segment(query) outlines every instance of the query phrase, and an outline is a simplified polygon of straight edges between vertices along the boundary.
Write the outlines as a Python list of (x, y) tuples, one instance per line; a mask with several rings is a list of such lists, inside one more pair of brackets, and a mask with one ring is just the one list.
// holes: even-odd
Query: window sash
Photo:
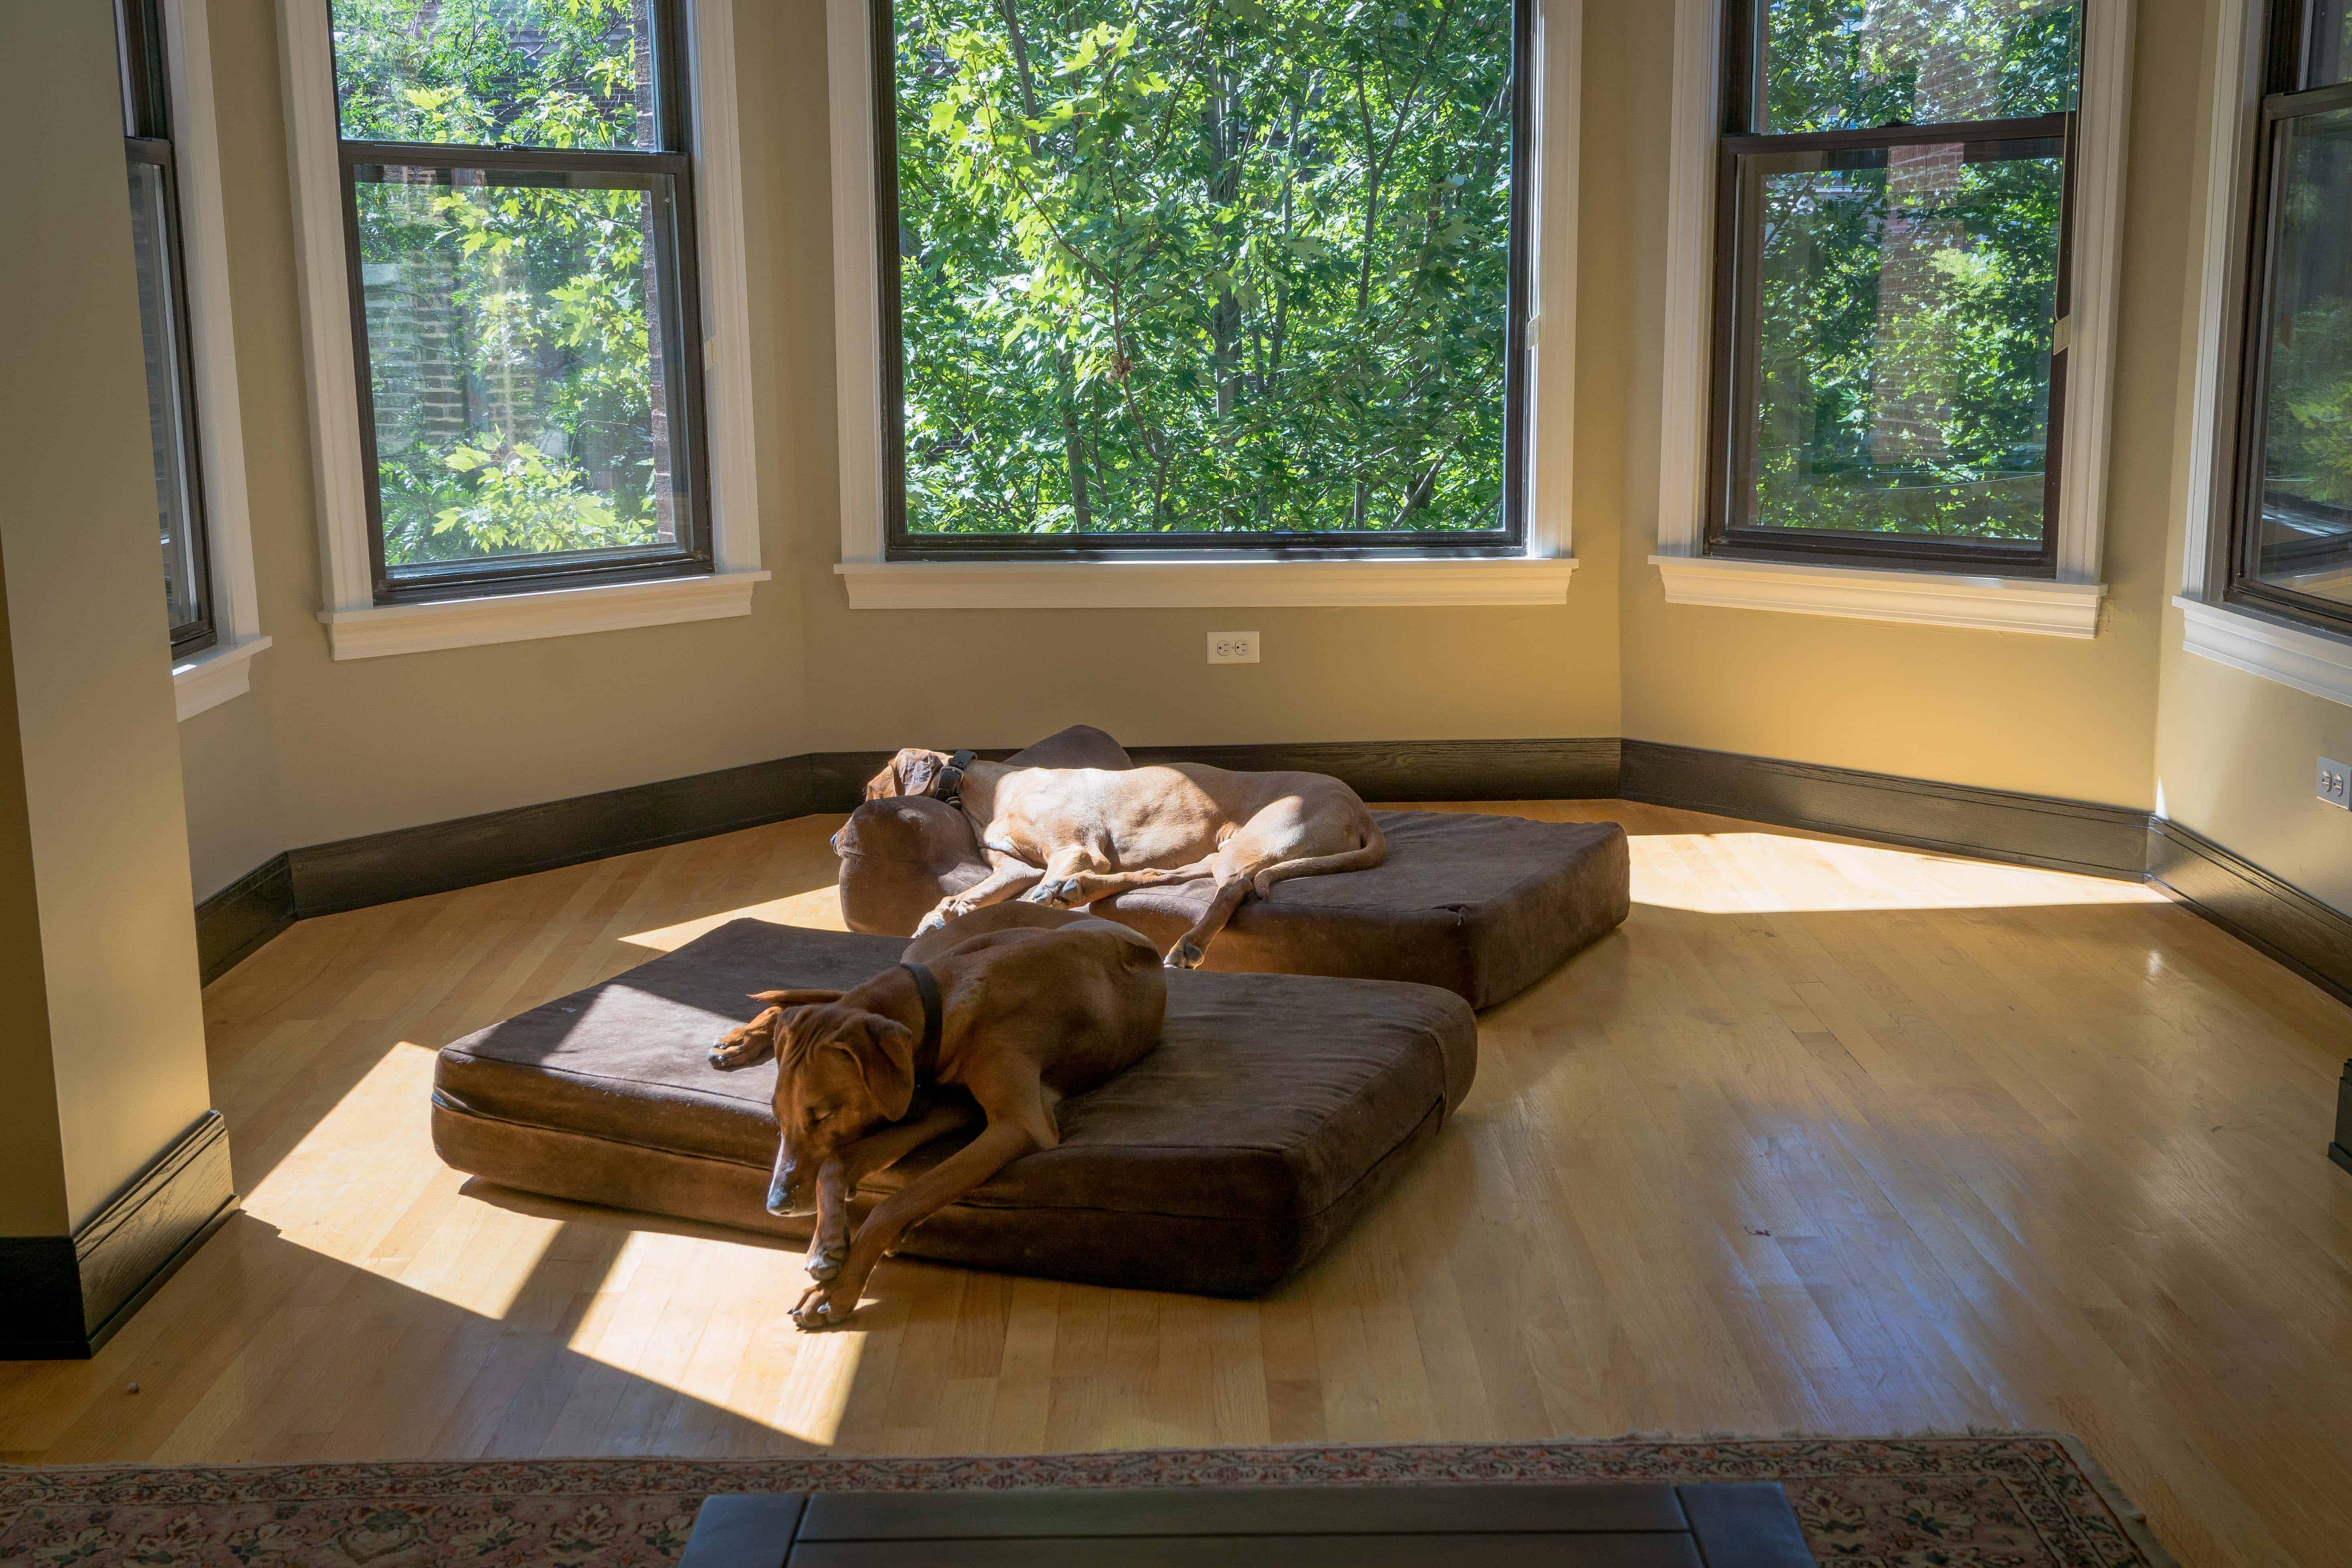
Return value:
[(966, 535), (914, 532), (907, 527), (905, 363), (900, 279), (894, 0), (868, 0), (875, 157), (882, 491), (886, 561), (1108, 560), (1151, 554), (1240, 554), (1305, 560), (1378, 559), (1402, 554), (1504, 558), (1525, 554), (1528, 509), (1528, 307), (1532, 289), (1530, 183), (1533, 170), (1533, 0), (1514, 0), (1511, 44), (1512, 143), (1505, 355), (1503, 486), (1500, 527), (1476, 531), (1127, 531)]
[[(2249, 240), (2250, 253), (2235, 458), (2236, 472), (2226, 558), (2228, 575), (2222, 601), (2248, 605), (2340, 632), (2352, 633), (2352, 605), (2262, 581), (2261, 529), (2267, 489), (2268, 421), (2277, 268), (2285, 215), (2282, 195), (2289, 132), (2295, 121), (2316, 115), (2352, 110), (2352, 80), (2309, 89), (2292, 89), (2304, 79), (2311, 56), (2305, 41), (2311, 17), (2292, 0), (2282, 0), (2273, 12), (2272, 79), (2290, 89), (2267, 92), (2254, 111), (2258, 125)], [(2312, 503), (2326, 513), (2347, 510)]]
[[(1709, 432), (1703, 549), (1709, 555), (1770, 561), (1831, 563), (2017, 576), (2055, 576), (2065, 455), (2064, 433), (2074, 231), (2078, 110), (2025, 118), (1779, 133), (1751, 132), (1764, 92), (1766, 0), (1732, 0), (1724, 10), (1721, 123), (1717, 156), (1713, 332), (1708, 403)], [(2038, 541), (2023, 541), (1751, 526), (1754, 416), (1760, 401), (1760, 284), (1747, 243), (1751, 204), (1744, 188), (1756, 158), (1774, 153), (1830, 153), (1945, 143), (2002, 143), (2037, 141), (2062, 143), (2062, 184), (2050, 378), (2047, 397), (2042, 524)]]
[[(682, 7), (676, 0), (651, 0), (656, 128), (660, 151), (337, 140), (364, 501), (374, 602), (379, 605), (428, 603), (515, 590), (547, 589), (709, 574), (713, 570), (711, 497), (707, 456), (698, 226), (693, 199), (690, 110)], [(387, 566), (385, 559), (382, 491), (357, 195), (362, 170), (387, 166), (470, 171), (534, 185), (530, 175), (562, 175), (574, 187), (644, 190), (653, 205), (653, 254), (646, 259), (662, 284), (660, 331), (667, 433), (679, 515), (675, 543)]]
[[(170, 435), (184, 501), (175, 521), (193, 614), (168, 626), (170, 647), (174, 661), (213, 647), (218, 641), (190, 315), (177, 163), (172, 142), (161, 17), (152, 0), (120, 0), (116, 8), (127, 164), (155, 168), (161, 195), (163, 328), (178, 417)], [(166, 500), (158, 495), (159, 524)]]

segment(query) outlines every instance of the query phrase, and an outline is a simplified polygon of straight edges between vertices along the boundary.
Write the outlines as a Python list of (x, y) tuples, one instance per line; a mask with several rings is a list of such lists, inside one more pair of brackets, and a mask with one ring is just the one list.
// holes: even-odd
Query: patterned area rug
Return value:
[(1171, 1450), (1043, 1457), (549, 1460), (166, 1468), (0, 1468), (0, 1563), (83, 1568), (356, 1564), (377, 1568), (460, 1563), (484, 1568), (652, 1568), (677, 1561), (702, 1496), (718, 1491), (1282, 1485), (1403, 1485), (1469, 1481), (1664, 1482), (1780, 1480), (1820, 1562), (1860, 1568), (2168, 1568), (2169, 1560), (2073, 1438), (2048, 1434), (1906, 1439), (1764, 1439)]

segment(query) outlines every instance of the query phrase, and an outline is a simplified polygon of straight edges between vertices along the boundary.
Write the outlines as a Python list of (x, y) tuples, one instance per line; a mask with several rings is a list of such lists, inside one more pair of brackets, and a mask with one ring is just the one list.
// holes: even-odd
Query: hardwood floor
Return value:
[(0, 1460), (44, 1461), (1049, 1449), (1203, 1443), (2061, 1427), (2084, 1436), (2187, 1564), (2340, 1564), (2352, 1537), (2352, 1181), (2324, 1156), (2352, 1012), (2143, 888), (1867, 846), (1621, 802), (1494, 807), (1559, 819), (1618, 818), (1633, 833), (1635, 913), (1624, 930), (1484, 1021), (1479, 1080), (1456, 1123), (1336, 1252), (1268, 1300), (1237, 1304), (886, 1264), (853, 1331), (800, 1336), (784, 1313), (803, 1282), (794, 1252), (750, 1238), (468, 1187), (433, 1157), (425, 1115), (434, 1047), (460, 1033), (631, 965), (735, 913), (836, 926), (827, 819), (814, 818), (300, 924), (208, 990), (215, 1099), (228, 1119), (244, 1210), (93, 1363), (0, 1365)]

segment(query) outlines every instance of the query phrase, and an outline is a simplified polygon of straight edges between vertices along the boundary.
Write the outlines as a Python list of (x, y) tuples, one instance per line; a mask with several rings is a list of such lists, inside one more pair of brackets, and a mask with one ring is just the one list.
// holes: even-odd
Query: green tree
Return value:
[(1492, 530), (1501, 520), (1512, 119), (1509, 0), (1413, 0), (1338, 5), (1304, 0), (901, 0), (894, 14), (908, 518), (915, 531), (997, 533)]
[[(384, 552), (388, 565), (652, 543), (673, 530), (648, 257), (652, 214), (646, 191), (575, 184), (561, 177), (497, 176), (391, 166), (354, 185), (366, 301)], [(650, 146), (652, 101), (646, 0), (334, 0), (333, 16), (341, 134), (351, 140), (589, 148)]]

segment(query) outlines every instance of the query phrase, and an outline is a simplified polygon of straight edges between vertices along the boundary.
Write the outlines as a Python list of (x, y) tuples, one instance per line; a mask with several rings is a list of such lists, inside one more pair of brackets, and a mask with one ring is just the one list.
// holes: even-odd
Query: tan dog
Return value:
[[(908, 1230), (1026, 1154), (1058, 1145), (1057, 1101), (1105, 1081), (1147, 1054), (1157, 1042), (1166, 1003), (1166, 977), (1149, 942), (1105, 920), (1018, 906), (991, 911), (909, 945), (903, 963), (849, 991), (791, 990), (756, 994), (771, 1006), (711, 1048), (712, 1066), (728, 1071), (778, 1058), (774, 1103), (781, 1142), (765, 1206), (776, 1215), (819, 1215), (811, 1251), (813, 1284), (793, 1313), (803, 1330), (835, 1326), (854, 1310), (871, 1269)], [(846, 1206), (858, 1181), (972, 1117), (944, 1093), (939, 1104), (919, 1109), (918, 1091), (935, 1087), (969, 1095), (986, 1124), (971, 1142), (879, 1204), (850, 1239)]]
[(1299, 772), (1237, 773), (1197, 763), (1139, 766), (1123, 770), (1037, 768), (973, 761), (955, 781), (947, 753), (906, 748), (866, 787), (866, 799), (938, 794), (952, 781), (992, 870), (982, 881), (940, 902), (918, 927), (918, 934), (1009, 897), (1060, 909), (1079, 906), (1136, 888), (1213, 874), (1216, 890), (1208, 909), (1166, 956), (1169, 967), (1195, 968), (1244, 898), (1290, 878), (1369, 868), (1385, 859), (1385, 840), (1365, 805), (1349, 786), (1327, 775)]

